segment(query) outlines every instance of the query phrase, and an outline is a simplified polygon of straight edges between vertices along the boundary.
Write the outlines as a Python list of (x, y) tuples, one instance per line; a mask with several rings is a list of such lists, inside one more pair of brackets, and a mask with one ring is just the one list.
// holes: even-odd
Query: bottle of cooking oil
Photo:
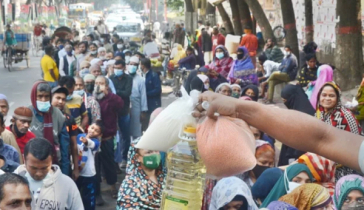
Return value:
[(204, 190), (206, 169), (200, 156), (198, 151), (196, 139), (196, 127), (186, 125), (179, 134), (180, 141), (173, 147), (169, 151), (167, 155), (167, 166), (168, 170), (165, 189), (164, 188), (161, 208), (163, 210), (197, 210), (201, 209)]

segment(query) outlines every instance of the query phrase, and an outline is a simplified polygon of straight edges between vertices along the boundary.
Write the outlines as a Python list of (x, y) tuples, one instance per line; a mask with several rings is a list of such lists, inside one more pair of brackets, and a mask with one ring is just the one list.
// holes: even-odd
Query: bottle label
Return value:
[(188, 210), (188, 201), (180, 199), (174, 198), (171, 196), (167, 196), (165, 202), (164, 209), (172, 210)]

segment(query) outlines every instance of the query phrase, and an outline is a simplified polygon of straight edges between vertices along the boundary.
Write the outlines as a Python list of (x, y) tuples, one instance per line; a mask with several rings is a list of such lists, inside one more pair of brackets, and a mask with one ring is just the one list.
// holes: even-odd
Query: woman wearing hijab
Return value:
[(306, 92), (307, 96), (308, 95), (311, 105), (315, 108), (317, 104), (317, 97), (318, 93), (322, 86), (328, 82), (332, 82), (333, 80), (333, 69), (328, 65), (323, 65), (321, 66), (320, 66), (317, 72), (317, 80), (315, 81), (311, 81), (308, 86), (309, 86), (307, 91)]
[(121, 185), (119, 190), (116, 210), (133, 209), (159, 209), (160, 207), (164, 185), (165, 173), (161, 168), (160, 164), (161, 158), (159, 151), (153, 151), (135, 148), (135, 146), (140, 139), (136, 139), (132, 144), (129, 151), (129, 159), (127, 165), (126, 176)]
[(231, 83), (235, 83), (240, 85), (240, 86), (244, 88), (246, 86), (250, 84), (258, 85), (259, 84), (257, 75), (253, 64), (249, 55), (248, 50), (244, 47), (239, 47), (237, 51), (237, 60), (235, 60), (231, 68), (228, 77), (228, 81), (229, 79)]
[(315, 210), (328, 209), (332, 209), (332, 199), (327, 189), (321, 186), (321, 185), (309, 183), (310, 184), (305, 184), (300, 186), (290, 193), (280, 198), (279, 200), (292, 205), (296, 207), (300, 210)]
[[(281, 96), (287, 108), (290, 109), (302, 112), (313, 116), (315, 112), (314, 108), (311, 106), (306, 94), (305, 93), (301, 87), (297, 85), (287, 84), (283, 89), (281, 93)], [(282, 143), (282, 147), (278, 164), (278, 166), (281, 166), (288, 165), (295, 160), (305, 153), (305, 152), (297, 150), (288, 146)]]
[(307, 153), (298, 158), (298, 162), (306, 165), (310, 170), (312, 174), (315, 179), (315, 183), (319, 184), (328, 189), (329, 192), (331, 196), (334, 194), (335, 186), (335, 175), (336, 169), (335, 162), (321, 156), (319, 156), (313, 153)]
[(364, 179), (362, 176), (356, 175), (349, 175), (343, 177), (336, 183), (336, 187), (334, 196), (334, 202), (336, 210), (357, 209), (364, 209)]
[(269, 210), (298, 210), (297, 208), (287, 203), (280, 201), (275, 201), (271, 203), (270, 203), (266, 209)]
[[(316, 113), (316, 117), (327, 124), (337, 128), (343, 130), (359, 135), (361, 133), (361, 129), (359, 124), (355, 117), (350, 110), (346, 109), (341, 103), (340, 96), (340, 88), (333, 82), (325, 83), (318, 93), (317, 106)], [(346, 175), (352, 174), (356, 174), (357, 172), (345, 166), (341, 166), (341, 164), (337, 165), (336, 176), (335, 174), (337, 180)]]
[(271, 202), (276, 201), (281, 197), (294, 190), (294, 188), (298, 186), (306, 183), (310, 183), (313, 181), (313, 177), (309, 169), (306, 165), (302, 164), (294, 164), (288, 167), (287, 167), (283, 174), (279, 179), (264, 201), (261, 207), (267, 207)]
[(213, 61), (210, 63), (209, 68), (210, 69), (212, 69), (225, 78), (227, 78), (228, 75), (233, 63), (233, 59), (230, 57), (229, 53), (226, 48), (222, 45), (218, 45), (215, 49)]
[(241, 89), (240, 85), (236, 84), (232, 84), (231, 87), (232, 92), (231, 96), (235, 98), (237, 98), (241, 97), (242, 93), (242, 89)]
[(190, 90), (197, 90), (201, 92), (201, 93), (206, 91), (209, 90), (209, 79), (206, 75), (200, 74), (199, 74), (194, 78), (193, 78), (190, 84)]
[(261, 205), (279, 179), (283, 174), (282, 170), (278, 168), (270, 168), (268, 169), (267, 169), (262, 173), (254, 184), (251, 189), (253, 197), (257, 202), (260, 206)]
[(186, 68), (187, 70), (191, 70), (195, 69), (196, 65), (196, 56), (192, 47), (188, 47), (186, 53), (186, 57), (183, 58), (178, 61), (178, 64), (180, 68)]
[(248, 85), (243, 89), (242, 94), (242, 96), (248, 96), (254, 101), (258, 101), (259, 97), (259, 91), (258, 86), (254, 85)]
[(227, 177), (229, 178), (224, 178), (219, 181), (215, 187), (212, 194), (211, 204), (210, 205), (209, 210), (223, 210), (227, 209), (246, 210), (259, 210), (255, 203), (253, 199), (249, 188), (243, 181), (238, 178), (234, 177)]

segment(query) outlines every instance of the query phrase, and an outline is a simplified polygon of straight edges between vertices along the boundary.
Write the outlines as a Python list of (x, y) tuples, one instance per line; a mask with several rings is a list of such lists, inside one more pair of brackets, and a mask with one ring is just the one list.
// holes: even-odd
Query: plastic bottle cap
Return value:
[(184, 132), (186, 133), (190, 133), (195, 134), (196, 132), (196, 128), (191, 126), (187, 126), (184, 128)]

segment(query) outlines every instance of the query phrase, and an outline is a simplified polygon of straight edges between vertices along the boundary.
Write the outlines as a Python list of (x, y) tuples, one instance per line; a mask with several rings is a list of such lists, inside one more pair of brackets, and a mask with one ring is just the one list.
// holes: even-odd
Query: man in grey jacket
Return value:
[(84, 209), (81, 197), (78, 188), (72, 179), (62, 173), (58, 165), (52, 165), (52, 153), (53, 151), (52, 146), (49, 141), (43, 138), (34, 138), (26, 144), (24, 151), (25, 165), (20, 165), (14, 173), (18, 174), (25, 177), (28, 180), (30, 191), (33, 197), (31, 206), (33, 210), (44, 209), (70, 209), (79, 210)]

